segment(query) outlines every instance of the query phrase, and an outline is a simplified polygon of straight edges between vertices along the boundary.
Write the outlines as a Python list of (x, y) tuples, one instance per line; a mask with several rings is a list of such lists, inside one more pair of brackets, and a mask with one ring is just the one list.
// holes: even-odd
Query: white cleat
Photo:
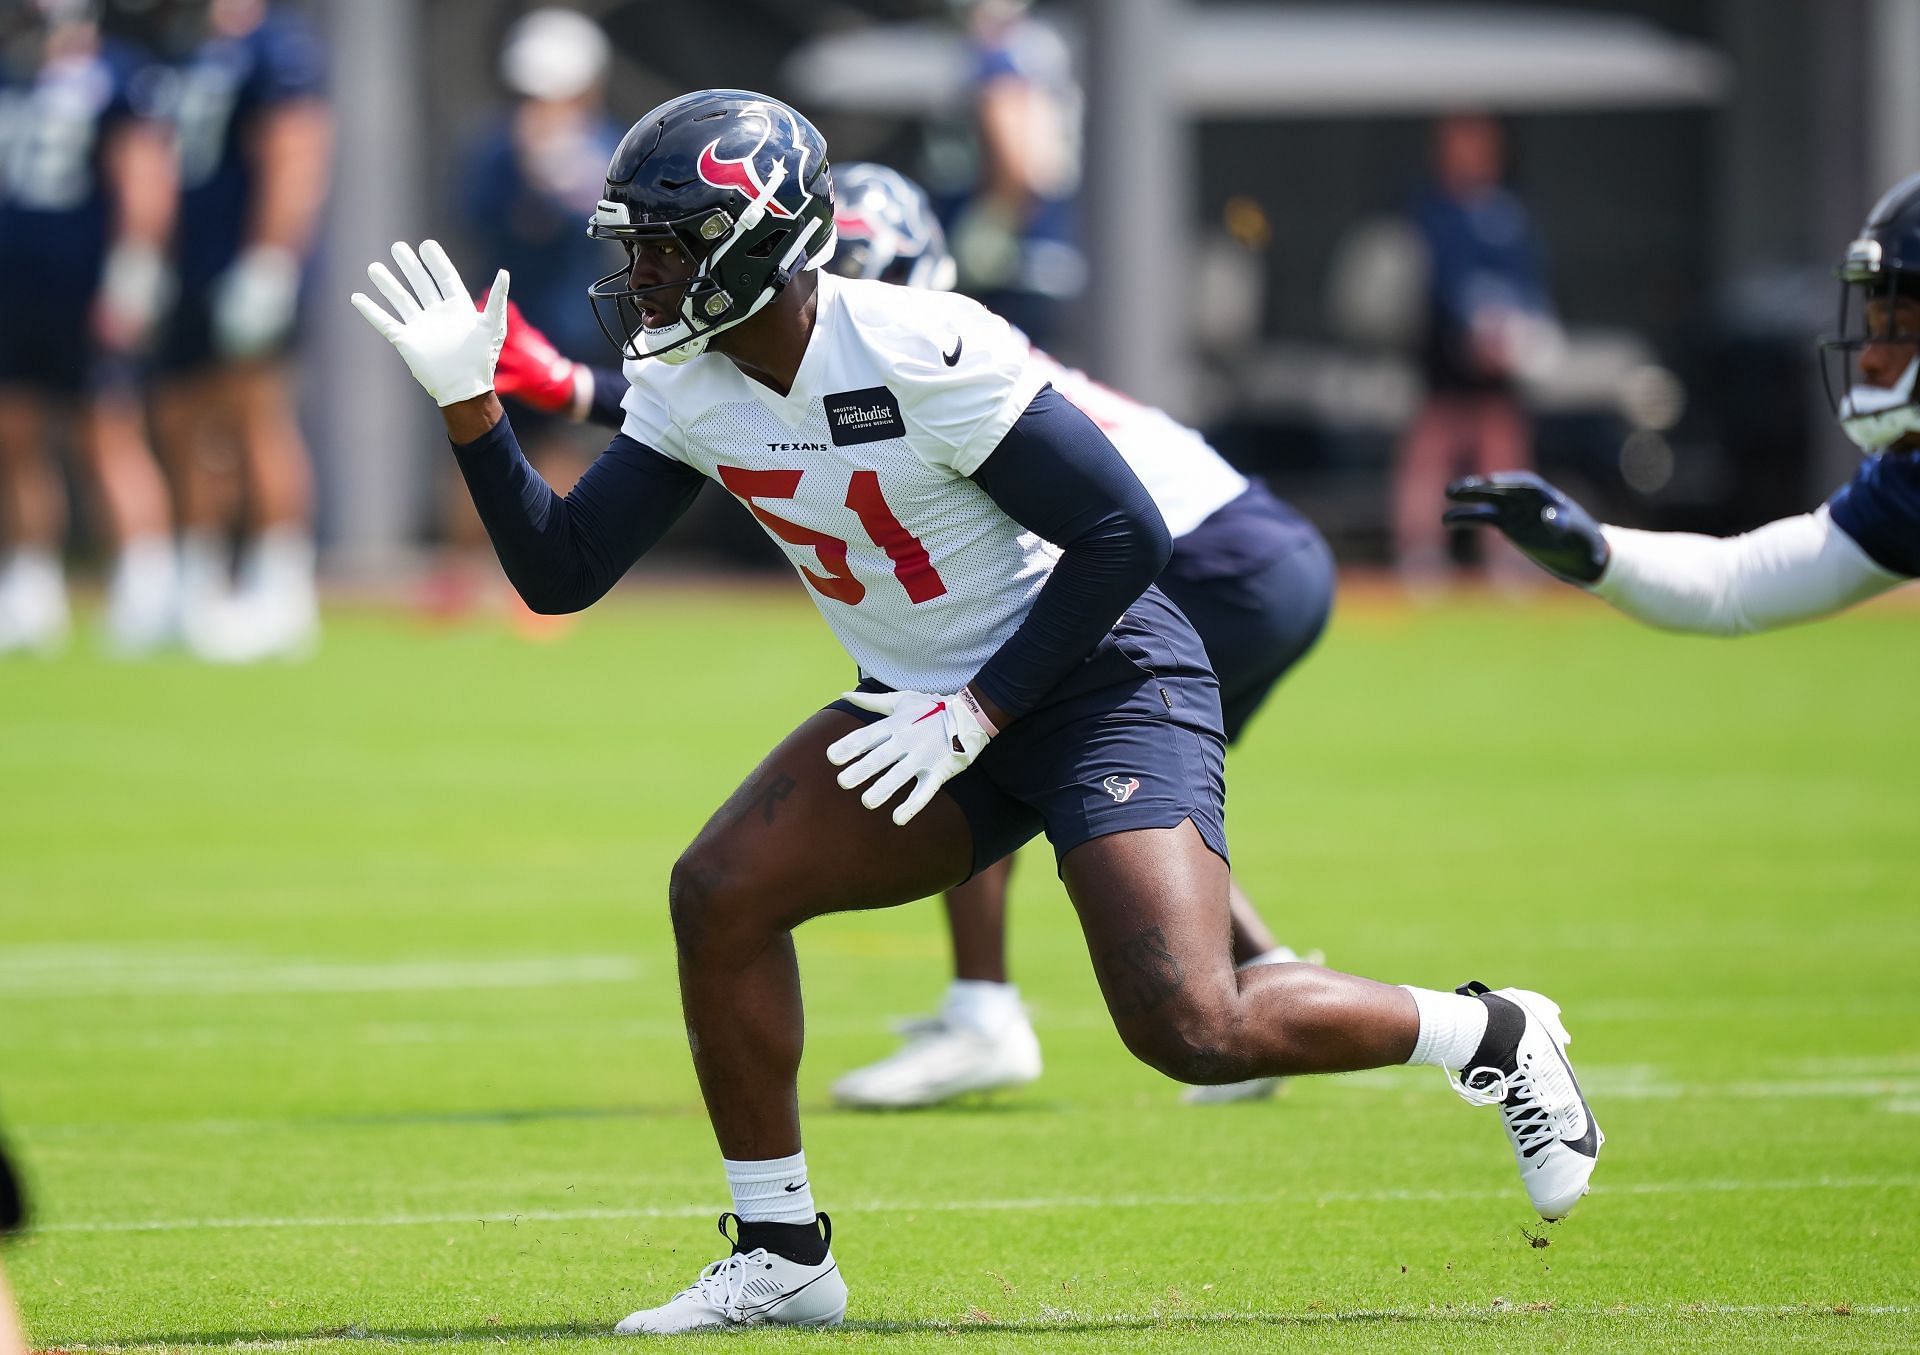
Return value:
[(1518, 1032), (1514, 1055), (1499, 1066), (1477, 1065), (1447, 1076), (1457, 1092), (1472, 1105), (1498, 1105), (1529, 1199), (1543, 1219), (1553, 1222), (1565, 1217), (1590, 1189), (1590, 1182), (1604, 1138), (1586, 1102), (1564, 1051), (1570, 1041), (1557, 1004), (1535, 992), (1511, 988), (1490, 992), (1483, 984), (1471, 983), (1457, 991), (1482, 997), (1489, 1007), (1489, 1036), (1499, 1036), (1503, 1028)]
[(1260, 1101), (1274, 1097), (1284, 1082), (1285, 1078), (1276, 1076), (1255, 1078), (1226, 1084), (1194, 1086), (1186, 1088), (1181, 1095), (1182, 1102), (1191, 1105), (1210, 1105)]
[[(707, 1329), (761, 1325), (824, 1326), (838, 1324), (844, 1316), (849, 1292), (829, 1249), (819, 1265), (805, 1265), (759, 1248), (736, 1252), (703, 1268), (695, 1282), (661, 1306), (632, 1313), (615, 1327), (616, 1334), (674, 1334)], [(830, 1244), (831, 1224), (824, 1214), (819, 1216)], [(726, 1236), (726, 1221), (731, 1215), (721, 1216), (721, 1233)]]
[(963, 1094), (1019, 1087), (1037, 1080), (1043, 1069), (1038, 1039), (1023, 1010), (988, 1032), (934, 1017), (907, 1023), (900, 1028), (908, 1042), (890, 1058), (845, 1074), (832, 1087), (832, 1096), (843, 1106), (870, 1109), (894, 1109), (932, 1106)]

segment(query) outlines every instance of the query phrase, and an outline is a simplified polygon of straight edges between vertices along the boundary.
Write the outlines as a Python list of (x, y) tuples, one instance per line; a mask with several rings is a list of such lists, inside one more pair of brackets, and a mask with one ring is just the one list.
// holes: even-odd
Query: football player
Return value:
[(174, 216), (176, 178), (170, 136), (141, 95), (147, 65), (133, 48), (101, 38), (93, 5), (84, 0), (35, 0), (11, 17), (26, 24), (17, 34), (0, 33), (0, 507), (7, 553), (0, 557), (0, 650), (52, 650), (64, 641), (69, 617), (60, 557), (65, 521), (62, 480), (47, 456), (49, 415), (75, 415), (72, 442), (116, 554), (108, 591), (105, 636), (113, 653), (145, 654), (170, 638), (174, 617), (174, 567), (167, 490), (147, 443), (136, 389), (138, 356), (158, 319), (169, 287), (165, 251)]
[[(1157, 583), (1194, 624), (1220, 682), (1225, 734), (1231, 745), (1274, 685), (1316, 643), (1331, 610), (1335, 578), (1331, 551), (1313, 526), (1264, 488), (1236, 472), (1195, 432), (1035, 350), (1032, 367), (1101, 428), (1141, 481), (1168, 525), (1173, 552)], [(965, 1093), (1022, 1085), (1040, 1076), (1038, 1039), (1006, 968), (1005, 911), (1012, 856), (947, 892), (945, 903), (956, 972), (938, 1014), (904, 1024), (905, 1047), (880, 1063), (848, 1073), (833, 1086), (836, 1099), (854, 1107), (893, 1108), (935, 1104)], [(925, 192), (891, 168), (856, 161), (834, 167), (836, 251), (827, 267), (839, 275), (945, 291), (954, 285), (955, 265)], [(506, 344), (495, 374), (496, 392), (550, 413), (579, 414), (618, 428), (623, 416), (615, 400), (627, 384), (617, 371), (597, 370), (566, 359), (510, 306)], [(1236, 883), (1231, 890), (1233, 956), (1238, 966), (1299, 962), (1301, 955), (1279, 944)], [(1277, 1078), (1188, 1088), (1188, 1101), (1217, 1102), (1270, 1096)]]
[(1843, 430), (1870, 456), (1851, 479), (1818, 509), (1730, 538), (1602, 526), (1566, 495), (1533, 474), (1511, 472), (1456, 481), (1447, 493), (1459, 505), (1444, 512), (1447, 523), (1495, 527), (1550, 573), (1595, 593), (1634, 618), (1670, 630), (1733, 636), (1829, 616), (1920, 575), (1920, 408), (1915, 389), (1920, 369), (1920, 174), (1896, 184), (1875, 204), (1839, 266), (1841, 300), (1839, 333), (1822, 344), (1829, 395)]
[(625, 427), (564, 499), (531, 472), (493, 387), (507, 322), (504, 271), (481, 312), (438, 243), (393, 247), (401, 278), (378, 262), (368, 272), (392, 309), (352, 298), (439, 405), (458, 461), (508, 576), (535, 610), (575, 611), (602, 596), (712, 479), (741, 500), (787, 555), (861, 674), (857, 688), (802, 721), (713, 816), (675, 864), (668, 887), (689, 1045), (733, 1197), (731, 1249), (673, 1298), (621, 1321), (620, 1332), (675, 1332), (745, 1323), (837, 1323), (847, 1302), (802, 1151), (796, 1085), (804, 1025), (792, 929), (828, 912), (896, 905), (947, 890), (1044, 830), (1084, 929), (1104, 996), (1125, 1044), (1151, 1066), (1193, 1084), (1414, 1062), (1437, 1065), (1469, 1101), (1498, 1105), (1530, 1199), (1543, 1217), (1562, 1217), (1586, 1191), (1602, 1139), (1563, 1055), (1566, 1036), (1554, 1005), (1533, 992), (1401, 988), (1298, 963), (1235, 972), (1219, 940), (1229, 928), (1221, 701), (1198, 636), (1153, 583), (1171, 551), (1164, 521), (1134, 474), (1091, 420), (1056, 394), (1010, 327), (968, 298), (838, 278), (819, 267), (834, 251), (833, 186), (823, 139), (794, 109), (754, 93), (711, 89), (669, 101), (635, 124), (615, 154), (591, 230), (625, 249), (625, 263), (591, 289), (610, 337), (626, 359)]
[[(19, 1230), (25, 1222), (26, 1212), (21, 1190), (2, 1145), (0, 1145), (0, 1242)], [(0, 1269), (0, 1355), (27, 1355), (30, 1349), (18, 1311), (6, 1281), (4, 1271)]]
[[(174, 480), (182, 527), (182, 580), (189, 642), (203, 657), (227, 662), (304, 654), (318, 639), (310, 462), (290, 391), (289, 360), (294, 346), (302, 273), (327, 193), (332, 132), (324, 94), (324, 58), (319, 39), (303, 22), (258, 0), (157, 0), (156, 24), (177, 44), (173, 112), (180, 148), (183, 192), (177, 254), (180, 294), (161, 346), (154, 410), (156, 434)], [(236, 451), (247, 504), (237, 589), (228, 597), (226, 534), (230, 493), (220, 463), (208, 457), (214, 444)]]

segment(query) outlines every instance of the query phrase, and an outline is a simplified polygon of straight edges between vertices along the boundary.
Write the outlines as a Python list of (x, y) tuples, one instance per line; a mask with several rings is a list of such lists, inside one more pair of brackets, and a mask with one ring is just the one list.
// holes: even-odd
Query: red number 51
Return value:
[[(848, 543), (838, 538), (803, 526), (762, 509), (755, 499), (792, 499), (805, 472), (798, 470), (751, 470), (722, 465), (715, 467), (724, 487), (744, 502), (751, 513), (782, 542), (814, 549), (825, 574), (801, 567), (801, 573), (822, 595), (850, 605), (861, 603), (867, 587), (851, 573), (847, 563)], [(853, 472), (844, 505), (855, 512), (871, 541), (888, 554), (896, 576), (915, 605), (942, 596), (947, 590), (922, 543), (903, 527), (884, 500), (876, 471), (862, 470)]]

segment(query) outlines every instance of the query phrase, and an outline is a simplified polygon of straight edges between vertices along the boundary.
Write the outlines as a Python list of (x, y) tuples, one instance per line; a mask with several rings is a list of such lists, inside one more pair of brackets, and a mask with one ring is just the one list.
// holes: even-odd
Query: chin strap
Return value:
[(1916, 357), (1907, 366), (1899, 380), (1891, 387), (1854, 385), (1841, 403), (1839, 417), (1846, 435), (1865, 451), (1879, 451), (1909, 433), (1920, 432), (1920, 407), (1913, 404), (1914, 389), (1920, 374), (1920, 357)]

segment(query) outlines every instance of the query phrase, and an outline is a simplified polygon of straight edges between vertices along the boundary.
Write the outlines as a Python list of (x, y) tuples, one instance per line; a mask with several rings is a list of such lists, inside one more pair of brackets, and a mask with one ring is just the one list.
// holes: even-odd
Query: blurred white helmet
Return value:
[(504, 84), (524, 97), (546, 100), (569, 100), (585, 94), (603, 78), (610, 59), (610, 44), (598, 24), (577, 10), (550, 6), (530, 12), (511, 25), (503, 45), (500, 70)]

